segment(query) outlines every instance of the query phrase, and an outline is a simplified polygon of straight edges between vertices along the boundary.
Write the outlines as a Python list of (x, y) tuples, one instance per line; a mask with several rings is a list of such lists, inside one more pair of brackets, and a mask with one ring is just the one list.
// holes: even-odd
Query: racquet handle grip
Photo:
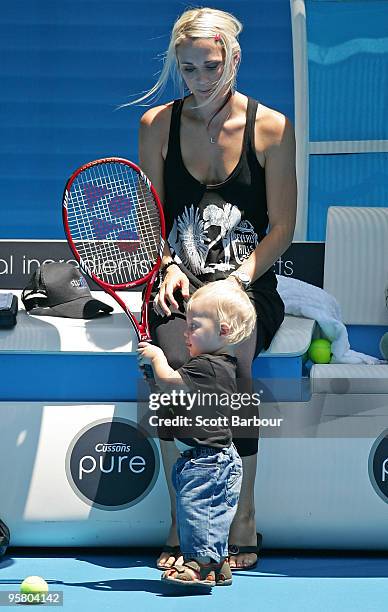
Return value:
[(152, 366), (148, 364), (145, 364), (143, 367), (144, 373), (147, 379), (147, 380), (151, 382), (155, 380), (154, 377)]

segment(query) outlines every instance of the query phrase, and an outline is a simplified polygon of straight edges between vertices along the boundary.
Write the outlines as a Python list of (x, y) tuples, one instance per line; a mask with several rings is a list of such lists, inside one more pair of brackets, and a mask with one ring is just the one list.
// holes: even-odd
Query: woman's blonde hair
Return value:
[(241, 288), (236, 287), (226, 280), (218, 280), (220, 281), (211, 282), (196, 290), (186, 304), (186, 312), (190, 311), (194, 301), (200, 298), (204, 298), (210, 309), (216, 312), (218, 321), (220, 324), (224, 322), (228, 324), (230, 328), (230, 332), (228, 335), (228, 344), (238, 344), (250, 336), (254, 329), (256, 321), (256, 311), (246, 293)]
[(227, 93), (234, 90), (239, 63), (241, 59), (241, 49), (237, 38), (242, 30), (242, 24), (231, 14), (221, 10), (209, 8), (198, 8), (185, 11), (178, 19), (173, 26), (169, 45), (164, 57), (163, 68), (157, 81), (153, 87), (142, 96), (129, 104), (134, 104), (148, 100), (156, 100), (165, 88), (170, 75), (183, 98), (185, 91), (185, 85), (179, 67), (177, 57), (177, 48), (181, 42), (187, 38), (212, 38), (222, 46), (224, 54), (224, 67), (222, 75), (215, 89), (202, 106), (212, 102), (224, 88)]

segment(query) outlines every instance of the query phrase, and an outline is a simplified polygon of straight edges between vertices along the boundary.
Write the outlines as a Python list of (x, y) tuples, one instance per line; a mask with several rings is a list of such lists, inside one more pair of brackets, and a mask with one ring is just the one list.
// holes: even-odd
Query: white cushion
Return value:
[[(33, 352), (50, 353), (64, 352), (75, 353), (135, 353), (137, 346), (137, 338), (128, 318), (112, 297), (102, 292), (91, 292), (96, 298), (113, 306), (114, 310), (112, 315), (90, 320), (45, 316), (27, 315), (20, 300), (17, 324), (12, 330), (0, 330), (0, 351), (7, 352), (29, 353)], [(262, 355), (267, 356), (299, 356), (305, 353), (310, 343), (315, 323), (313, 320), (300, 317), (286, 316), (271, 345)], [(137, 316), (141, 307), (141, 292), (119, 292), (121, 296)], [(20, 298), (21, 291), (12, 291)]]
[(388, 365), (382, 364), (375, 365), (355, 364), (331, 364), (319, 365), (317, 364), (312, 367), (310, 375), (311, 389), (313, 394), (325, 393), (332, 394), (388, 394)]
[(343, 322), (349, 324), (388, 325), (388, 310), (385, 303), (385, 288), (388, 282), (388, 208), (366, 207), (330, 207), (328, 212), (326, 236), (324, 271), (324, 289), (335, 297), (341, 306)]
[[(46, 316), (27, 315), (20, 300), (16, 326), (12, 330), (0, 330), (0, 351), (24, 353), (36, 352), (47, 353), (67, 352), (74, 353), (131, 353), (135, 351), (137, 344), (137, 337), (128, 318), (114, 299), (104, 292), (92, 292), (93, 296), (114, 307), (114, 314), (91, 320)], [(141, 294), (136, 292), (125, 292), (125, 301), (133, 308), (135, 312), (140, 310)], [(12, 291), (20, 297), (21, 291)]]
[(267, 351), (264, 351), (259, 355), (269, 357), (273, 356), (284, 357), (301, 356), (306, 352), (311, 342), (315, 324), (315, 320), (290, 315), (286, 315), (282, 324), (274, 337), (270, 346)]

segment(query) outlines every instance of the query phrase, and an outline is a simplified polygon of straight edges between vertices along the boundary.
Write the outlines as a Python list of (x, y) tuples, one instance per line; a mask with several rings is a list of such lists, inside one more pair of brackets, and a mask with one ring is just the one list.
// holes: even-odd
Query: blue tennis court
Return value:
[(141, 610), (174, 610), (183, 609), (188, 612), (205, 603), (196, 598), (201, 596), (214, 611), (244, 607), (261, 610), (275, 610), (279, 612), (309, 611), (326, 612), (379, 612), (387, 609), (388, 555), (309, 553), (277, 551), (266, 552), (256, 570), (244, 571), (234, 575), (234, 584), (227, 588), (214, 588), (211, 593), (199, 594), (164, 585), (160, 580), (160, 573), (154, 566), (157, 550), (134, 549), (125, 551), (106, 549), (11, 549), (1, 565), (0, 591), (17, 590), (22, 580), (29, 574), (45, 576), (51, 590), (63, 591), (64, 610), (75, 610), (114, 611), (125, 607)]

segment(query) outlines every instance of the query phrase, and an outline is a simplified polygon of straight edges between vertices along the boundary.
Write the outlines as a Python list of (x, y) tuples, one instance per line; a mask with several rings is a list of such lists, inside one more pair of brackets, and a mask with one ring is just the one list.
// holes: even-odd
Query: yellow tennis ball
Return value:
[(326, 364), (330, 362), (331, 358), (331, 343), (326, 339), (317, 339), (312, 341), (308, 351), (309, 358), (315, 363), (322, 364)]
[(47, 582), (42, 578), (38, 576), (29, 576), (21, 582), (20, 591), (23, 594), (44, 594), (48, 592), (49, 588)]

